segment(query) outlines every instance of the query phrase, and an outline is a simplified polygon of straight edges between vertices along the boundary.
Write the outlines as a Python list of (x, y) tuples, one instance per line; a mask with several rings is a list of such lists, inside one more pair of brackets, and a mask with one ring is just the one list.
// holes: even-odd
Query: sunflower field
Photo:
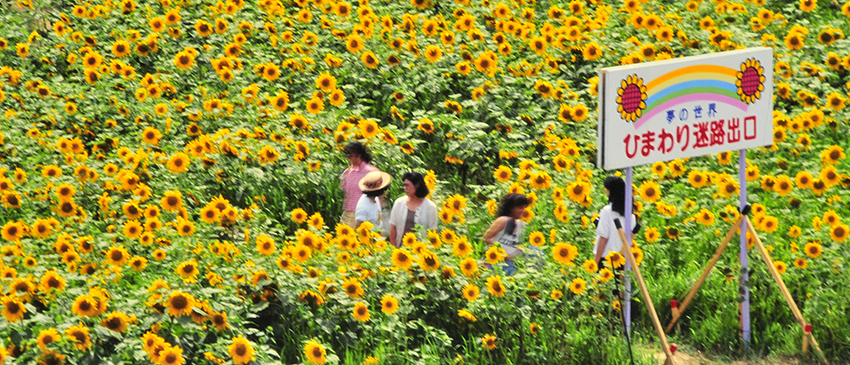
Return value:
[[(775, 48), (774, 145), (749, 151), (746, 177), (754, 224), (828, 359), (850, 362), (850, 271), (847, 266), (850, 176), (845, 152), (850, 146), (847, 103), (850, 80), (849, 3), (819, 1), (515, 0), (257, 0), (101, 0), (79, 1), (16, 0), (0, 2), (0, 256), (0, 363), (77, 364), (458, 364), (625, 363), (628, 359), (612, 272), (593, 263), (594, 216), (607, 201), (600, 183), (609, 173), (595, 168), (599, 68), (761, 46)], [(646, 166), (635, 169), (635, 203), (643, 229), (635, 238), (635, 252), (662, 322), (672, 318), (668, 302), (684, 296), (738, 214), (737, 151)], [(751, 254), (752, 344), (742, 348), (739, 331), (740, 271), (736, 249), (729, 249), (690, 306), (671, 341), (722, 356), (778, 355), (799, 356), (802, 333), (762, 262)], [(439, 210), (440, 227), (423, 237), (408, 235), (398, 250), (364, 226), (358, 229), (337, 224), (343, 203), (338, 176), (348, 165), (341, 151), (352, 140), (368, 144), (376, 166), (396, 177), (388, 196), (402, 196), (400, 174), (412, 170), (423, 172)], [(481, 241), (501, 196), (520, 191), (531, 198), (524, 241), (545, 254), (521, 263), (517, 275), (505, 276), (499, 268), (504, 254)], [(650, 317), (635, 297), (634, 341), (653, 341)], [(608, 266), (622, 266), (623, 256), (608, 255)]]

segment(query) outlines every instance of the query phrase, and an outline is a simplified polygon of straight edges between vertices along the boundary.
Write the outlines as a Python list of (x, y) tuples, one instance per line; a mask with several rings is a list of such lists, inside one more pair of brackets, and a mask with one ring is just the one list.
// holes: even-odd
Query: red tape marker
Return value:
[(804, 327), (804, 331), (806, 334), (810, 334), (812, 329), (812, 325), (810, 324), (805, 324)]
[(671, 308), (677, 308), (678, 306), (677, 301), (675, 300), (671, 300), (670, 303)]
[(677, 346), (674, 342), (673, 344), (670, 344), (670, 350), (672, 354), (675, 354), (677, 350), (678, 347)]

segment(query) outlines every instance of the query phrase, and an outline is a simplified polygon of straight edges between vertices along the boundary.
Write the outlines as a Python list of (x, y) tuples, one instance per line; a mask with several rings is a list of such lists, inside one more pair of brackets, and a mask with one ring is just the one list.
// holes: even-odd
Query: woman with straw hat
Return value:
[(382, 199), (392, 180), (391, 176), (387, 173), (380, 171), (372, 171), (361, 178), (358, 185), (363, 194), (358, 201), (355, 210), (355, 229), (365, 222), (369, 222), (373, 224), (374, 229), (383, 229), (383, 220), (382, 207), (386, 204)]

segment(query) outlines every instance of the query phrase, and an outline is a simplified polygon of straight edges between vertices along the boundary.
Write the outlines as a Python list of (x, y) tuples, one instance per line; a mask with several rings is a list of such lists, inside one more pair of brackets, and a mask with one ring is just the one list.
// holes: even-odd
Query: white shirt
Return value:
[(504, 250), (508, 258), (513, 259), (520, 255), (521, 251), (516, 247), (520, 242), (520, 238), (526, 224), (524, 221), (518, 220), (514, 220), (515, 224), (514, 232), (507, 232), (508, 227), (507, 226), (511, 218), (508, 218), (504, 228), (493, 237), (492, 242), (499, 242)]
[[(436, 205), (429, 199), (425, 198), (416, 210), (414, 214), (414, 220), (415, 224), (421, 225), (424, 230), (436, 229), (437, 225), (438, 217)], [(394, 202), (390, 217), (390, 225), (396, 226), (396, 242), (401, 243), (404, 233), (405, 222), (407, 218), (407, 213), (409, 209), (407, 207), (408, 198), (406, 195), (399, 198)], [(428, 235), (423, 230), (419, 238), (422, 239)]]
[(374, 225), (373, 230), (377, 230), (382, 229), (382, 217), (380, 203), (380, 198), (376, 197), (374, 203), (367, 195), (363, 194), (359, 199), (356, 205), (355, 212), (355, 221), (366, 222), (370, 222)]
[[(625, 223), (624, 217), (617, 212), (613, 211), (611, 205), (607, 204), (599, 213), (599, 219), (596, 232), (596, 240), (593, 247), (594, 256), (598, 250), (598, 245), (600, 237), (604, 237), (608, 239), (602, 257), (607, 256), (609, 252), (613, 251), (623, 254), (623, 243), (621, 239), (614, 223), (614, 219), (619, 219), (621, 225)], [(630, 231), (633, 230), (636, 224), (636, 218), (634, 214), (632, 214), (631, 225)]]

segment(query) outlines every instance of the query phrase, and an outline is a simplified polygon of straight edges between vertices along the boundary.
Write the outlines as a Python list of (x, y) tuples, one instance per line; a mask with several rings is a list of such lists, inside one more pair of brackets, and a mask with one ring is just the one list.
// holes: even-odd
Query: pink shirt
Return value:
[(343, 211), (355, 211), (356, 206), (362, 194), (362, 192), (359, 187), (359, 182), (367, 173), (378, 170), (375, 167), (363, 161), (359, 166), (354, 167), (350, 167), (344, 171), (341, 177), (341, 182), (340, 187), (345, 193), (345, 197), (343, 207)]

